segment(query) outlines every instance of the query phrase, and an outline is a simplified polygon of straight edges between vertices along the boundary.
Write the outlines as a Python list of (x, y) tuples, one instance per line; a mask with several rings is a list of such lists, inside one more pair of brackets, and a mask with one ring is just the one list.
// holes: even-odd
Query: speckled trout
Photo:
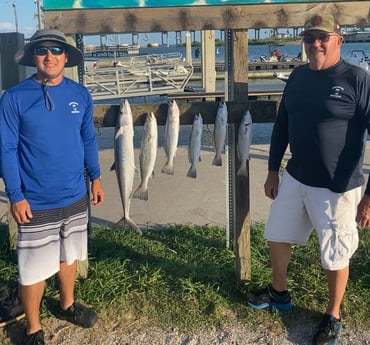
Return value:
[(130, 203), (130, 198), (133, 188), (133, 183), (135, 171), (133, 134), (134, 136), (132, 114), (130, 105), (127, 99), (121, 101), (119, 114), (116, 125), (114, 140), (114, 158), (115, 160), (110, 170), (115, 170), (123, 209), (123, 216), (113, 227), (114, 231), (127, 225), (133, 230), (140, 234), (142, 233), (140, 229), (134, 221), (129, 217)]
[(167, 118), (165, 126), (164, 147), (165, 152), (167, 160), (165, 164), (162, 169), (162, 173), (173, 175), (174, 173), (174, 158), (176, 154), (177, 149), (180, 126), (180, 112), (177, 104), (175, 100), (170, 100), (168, 103), (168, 109)]
[(187, 177), (195, 178), (197, 177), (197, 173), (196, 169), (197, 165), (201, 160), (200, 155), (203, 124), (203, 119), (200, 113), (197, 113), (194, 118), (191, 131), (190, 138), (190, 142), (188, 148), (188, 155), (189, 161), (191, 165), (187, 173)]
[(227, 123), (228, 115), (227, 106), (225, 101), (220, 101), (218, 106), (217, 111), (214, 128), (214, 142), (216, 153), (212, 163), (212, 165), (218, 166), (222, 166), (222, 160), (221, 155), (224, 150), (225, 142), (227, 131)]
[(140, 184), (131, 197), (136, 198), (143, 200), (148, 200), (148, 182), (150, 177), (154, 175), (154, 168), (156, 160), (157, 151), (158, 143), (158, 138), (157, 121), (153, 111), (147, 115), (146, 120), (144, 126), (140, 152), (139, 156), (140, 172), (141, 181)]
[(250, 150), (252, 139), (252, 118), (251, 114), (248, 109), (244, 114), (242, 119), (239, 125), (238, 131), (237, 152), (238, 159), (240, 163), (239, 170), (238, 168), (237, 175), (240, 176), (247, 176), (246, 164), (246, 160), (250, 160)]

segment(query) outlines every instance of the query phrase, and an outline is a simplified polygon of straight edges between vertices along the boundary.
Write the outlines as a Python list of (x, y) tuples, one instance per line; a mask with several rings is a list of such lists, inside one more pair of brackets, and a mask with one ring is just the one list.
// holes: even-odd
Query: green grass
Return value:
[[(306, 246), (293, 248), (293, 258), (289, 271), (289, 288), (292, 293), (295, 307), (291, 313), (281, 313), (267, 310), (257, 311), (245, 306), (245, 294), (248, 289), (262, 287), (269, 283), (271, 278), (267, 245), (263, 237), (264, 224), (254, 224), (251, 229), (252, 265), (252, 282), (245, 284), (238, 282), (236, 278), (234, 253), (225, 247), (225, 230), (220, 227), (179, 225), (169, 229), (147, 231), (140, 237), (130, 231), (125, 230), (114, 232), (106, 228), (94, 227), (90, 242), (89, 275), (87, 279), (79, 280), (76, 285), (76, 299), (96, 308), (102, 317), (115, 322), (129, 323), (144, 319), (146, 324), (176, 328), (193, 331), (211, 327), (223, 327), (236, 320), (243, 322), (258, 323), (262, 322), (271, 328), (295, 324), (303, 319), (316, 319), (323, 310), (327, 300), (326, 280), (319, 261), (317, 239), (314, 234)], [(365, 328), (370, 328), (370, 321), (368, 317), (370, 298), (370, 231), (360, 231), (360, 245), (351, 263), (351, 275), (342, 311), (347, 325), (354, 325)], [(3, 282), (17, 278), (16, 255), (8, 247), (5, 228), (2, 228), (0, 239), (0, 277)], [(50, 316), (47, 306), (49, 300), (58, 298), (56, 281), (53, 277), (48, 283), (42, 310), (42, 317)]]

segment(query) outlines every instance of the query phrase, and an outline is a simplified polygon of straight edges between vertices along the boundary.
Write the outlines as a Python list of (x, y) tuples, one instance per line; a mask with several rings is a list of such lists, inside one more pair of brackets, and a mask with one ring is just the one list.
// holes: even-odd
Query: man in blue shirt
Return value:
[(77, 260), (84, 260), (87, 256), (88, 195), (86, 186), (85, 173), (91, 182), (92, 205), (100, 205), (104, 200), (104, 192), (101, 184), (98, 151), (93, 122), (93, 102), (87, 88), (63, 76), (64, 68), (78, 65), (83, 59), (81, 51), (66, 42), (65, 35), (57, 30), (42, 29), (36, 32), (24, 48), (17, 52), (15, 59), (19, 64), (36, 67), (37, 71), (34, 75), (6, 91), (0, 100), (0, 133), (2, 173), (13, 216), (18, 225), (17, 251), (19, 272), (20, 296), (27, 319), (27, 326), (25, 344), (45, 344), (39, 316), (40, 303), (44, 292), (46, 279), (56, 274), (59, 282), (60, 302), (55, 313), (58, 318), (69, 321), (83, 327), (92, 327), (97, 319), (96, 312), (74, 301), (74, 287), (76, 278)]

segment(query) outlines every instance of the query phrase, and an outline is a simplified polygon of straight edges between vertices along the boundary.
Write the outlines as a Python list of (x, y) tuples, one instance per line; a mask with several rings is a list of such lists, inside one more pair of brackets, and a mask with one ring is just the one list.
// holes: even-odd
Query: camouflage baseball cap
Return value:
[(299, 35), (302, 36), (308, 31), (314, 30), (318, 30), (327, 32), (331, 32), (340, 33), (340, 27), (338, 23), (335, 19), (331, 14), (327, 14), (324, 13), (320, 14), (316, 14), (310, 17), (305, 23), (303, 31)]

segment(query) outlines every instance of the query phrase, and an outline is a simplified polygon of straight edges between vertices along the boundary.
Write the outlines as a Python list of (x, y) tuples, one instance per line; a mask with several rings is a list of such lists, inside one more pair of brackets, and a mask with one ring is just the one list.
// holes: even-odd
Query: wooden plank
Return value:
[[(235, 226), (236, 230), (235, 235), (235, 245), (236, 267), (236, 274), (239, 281), (251, 281), (251, 267), (250, 224), (251, 223), (250, 216), (250, 190), (249, 167), (249, 162), (247, 159), (246, 164), (247, 172), (248, 176), (235, 176)], [(236, 144), (235, 146), (235, 156), (236, 154)]]
[[(276, 115), (278, 102), (273, 100), (259, 101), (231, 102), (227, 102), (228, 112), (228, 123), (239, 123), (246, 109), (250, 109), (253, 118), (253, 122), (258, 123), (263, 123), (274, 122)], [(178, 102), (180, 113), (180, 121), (181, 125), (191, 125), (193, 122), (194, 114), (200, 112), (202, 115), (204, 124), (214, 124), (218, 102), (205, 102), (183, 103)], [(146, 118), (146, 114), (153, 112), (156, 116), (158, 125), (164, 125), (167, 117), (168, 104), (131, 104), (131, 108), (133, 116), (134, 126), (143, 126)], [(119, 105), (94, 105), (94, 121), (97, 127), (114, 127), (119, 113)]]
[(302, 27), (305, 20), (309, 15), (319, 11), (325, 11), (334, 14), (341, 25), (370, 26), (370, 1), (340, 1), (316, 3), (266, 4), (231, 6), (203, 6), (147, 8), (84, 9), (44, 11), (45, 26), (58, 29), (68, 34), (80, 33), (85, 34), (115, 33), (181, 31), (194, 30), (270, 28), (283, 27)]
[(233, 63), (232, 70), (228, 72), (232, 75), (233, 91), (232, 101), (242, 101), (248, 93), (248, 60), (246, 52), (248, 45), (248, 36), (247, 31), (243, 30), (233, 30), (232, 59)]

